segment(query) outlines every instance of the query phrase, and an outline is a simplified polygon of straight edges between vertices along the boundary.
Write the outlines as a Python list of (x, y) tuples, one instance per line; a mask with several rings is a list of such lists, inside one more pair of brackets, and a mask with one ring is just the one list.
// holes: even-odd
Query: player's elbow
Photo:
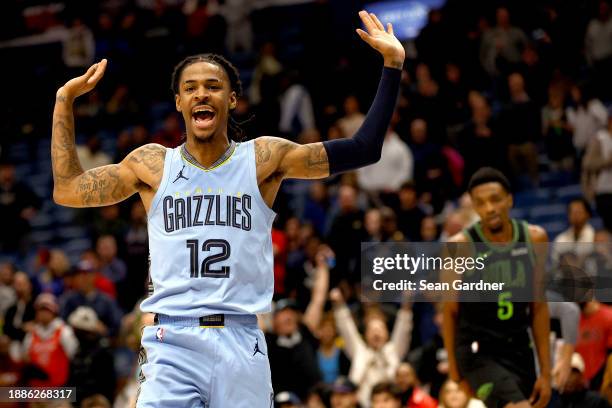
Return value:
[(58, 188), (54, 188), (53, 193), (53, 200), (55, 204), (68, 207), (72, 207), (67, 195), (59, 189)]

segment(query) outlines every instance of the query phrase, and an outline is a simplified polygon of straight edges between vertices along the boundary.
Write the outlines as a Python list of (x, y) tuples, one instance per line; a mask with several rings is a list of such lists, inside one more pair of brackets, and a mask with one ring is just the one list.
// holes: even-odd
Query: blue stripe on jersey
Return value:
[(269, 311), (273, 292), (273, 260), (271, 229), (275, 214), (264, 201), (259, 190), (256, 177), (254, 141), (238, 144), (232, 156), (220, 166), (206, 171), (187, 162), (180, 153), (180, 148), (167, 150), (162, 181), (151, 205), (148, 218), (150, 261), (150, 272), (154, 293), (141, 304), (141, 310), (172, 316), (198, 317), (211, 314), (251, 314)]

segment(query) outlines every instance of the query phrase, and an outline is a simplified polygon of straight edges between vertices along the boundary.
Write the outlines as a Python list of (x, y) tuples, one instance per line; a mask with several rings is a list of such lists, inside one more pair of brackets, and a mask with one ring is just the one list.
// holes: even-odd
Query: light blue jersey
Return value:
[(271, 237), (271, 228), (275, 214), (263, 200), (257, 185), (254, 141), (235, 144), (220, 161), (209, 169), (202, 168), (183, 148), (167, 149), (162, 178), (159, 188), (152, 201), (148, 216), (148, 226), (150, 257), (150, 271), (154, 293), (140, 304), (143, 311), (178, 317), (197, 317), (214, 314), (255, 314), (269, 311), (273, 292), (273, 255)]

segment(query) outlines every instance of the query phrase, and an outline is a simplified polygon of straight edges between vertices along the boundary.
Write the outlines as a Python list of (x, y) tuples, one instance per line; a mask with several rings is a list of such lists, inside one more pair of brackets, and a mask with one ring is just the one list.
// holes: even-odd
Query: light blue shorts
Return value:
[(219, 323), (203, 322), (199, 319), (159, 317), (159, 324), (144, 327), (140, 357), (140, 388), (137, 404), (137, 408), (180, 408), (203, 407), (210, 408), (239, 407), (269, 408), (273, 406), (273, 393), (267, 347), (263, 333), (258, 327), (256, 317), (248, 315), (242, 316), (225, 315), (222, 328)]

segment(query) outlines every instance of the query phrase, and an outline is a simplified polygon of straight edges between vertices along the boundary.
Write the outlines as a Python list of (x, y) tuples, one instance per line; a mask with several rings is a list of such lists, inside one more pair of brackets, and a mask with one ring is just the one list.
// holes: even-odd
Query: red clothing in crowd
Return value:
[(273, 228), (272, 231), (272, 240), (274, 255), (274, 294), (285, 295), (285, 279), (286, 271), (285, 266), (287, 258), (287, 240), (284, 232)]
[(416, 387), (415, 387), (413, 392), (405, 408), (437, 408), (438, 406), (437, 401), (427, 393)]
[(47, 380), (32, 379), (29, 385), (37, 387), (46, 387), (61, 386), (65, 384), (68, 378), (70, 361), (61, 343), (60, 339), (63, 325), (59, 325), (55, 330), (52, 336), (46, 339), (42, 338), (34, 331), (32, 334), (32, 339), (28, 353), (30, 361), (49, 375)]
[(585, 370), (584, 375), (587, 380), (591, 380), (600, 370), (605, 363), (607, 356), (607, 352), (612, 346), (612, 307), (600, 303), (598, 310), (588, 316), (583, 313), (580, 320), (578, 340), (576, 346), (576, 350), (583, 358), (585, 365)]

